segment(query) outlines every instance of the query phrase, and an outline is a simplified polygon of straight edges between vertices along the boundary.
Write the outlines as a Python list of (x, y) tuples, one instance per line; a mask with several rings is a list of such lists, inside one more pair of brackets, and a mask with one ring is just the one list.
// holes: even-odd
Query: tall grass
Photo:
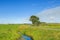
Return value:
[[(18, 38), (21, 38), (21, 35), (24, 34), (25, 34), (32, 37), (34, 40), (60, 40), (60, 30), (48, 30), (48, 28), (53, 29), (60, 29), (60, 25), (58, 24), (47, 24), (43, 25), (45, 24), (38, 26), (33, 26), (25, 24), (20, 24), (22, 25), (18, 24), (0, 24), (0, 40), (18, 40)], [(22, 34), (18, 34), (18, 32), (22, 33)], [(47, 29), (42, 29), (42, 28), (46, 28)]]

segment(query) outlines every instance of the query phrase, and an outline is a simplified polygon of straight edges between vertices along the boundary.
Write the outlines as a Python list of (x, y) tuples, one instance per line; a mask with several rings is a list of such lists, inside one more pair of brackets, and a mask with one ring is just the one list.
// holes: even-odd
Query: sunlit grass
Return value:
[[(33, 27), (35, 26), (30, 27), (29, 25), (29, 27), (25, 25), (26, 28), (25, 29), (22, 25), (20, 28), (20, 32), (22, 33), (22, 32), (26, 34), (27, 35), (31, 36), (34, 40), (60, 40), (60, 30), (52, 30), (44, 29), (40, 29), (43, 28), (49, 28), (49, 27), (51, 28), (50, 29), (54, 28), (53, 29), (56, 27), (54, 26), (51, 27), (49, 26), (47, 27), (43, 26), (39, 26)], [(58, 28), (58, 27), (57, 26), (57, 28)], [(23, 28), (24, 28), (24, 29), (23, 30)]]
[[(48, 30), (48, 28), (53, 29), (59, 29), (60, 27), (60, 25), (42, 25), (38, 26), (26, 25), (22, 25), (14, 24), (16, 25), (12, 24), (6, 25), (2, 24), (4, 25), (0, 25), (0, 40), (16, 40), (22, 36), (20, 35), (25, 34), (32, 37), (34, 40), (60, 40), (60, 30)], [(22, 33), (22, 34), (17, 33), (19, 32)], [(47, 29), (44, 29), (45, 28)]]
[(0, 40), (16, 40), (16, 37), (17, 39), (20, 35), (17, 34), (17, 29), (19, 25), (9, 24), (11, 25), (0, 25)]

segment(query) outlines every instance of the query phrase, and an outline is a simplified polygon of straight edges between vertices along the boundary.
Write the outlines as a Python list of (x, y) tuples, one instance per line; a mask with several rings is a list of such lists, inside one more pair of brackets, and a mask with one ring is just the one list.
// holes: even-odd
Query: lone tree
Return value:
[(38, 26), (40, 24), (39, 17), (32, 15), (30, 18), (30, 22), (31, 20), (33, 25), (37, 25)]

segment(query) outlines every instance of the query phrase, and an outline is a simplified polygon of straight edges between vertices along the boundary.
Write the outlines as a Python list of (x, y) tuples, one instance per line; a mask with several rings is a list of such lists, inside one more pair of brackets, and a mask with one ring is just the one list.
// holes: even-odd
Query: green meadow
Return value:
[[(25, 34), (33, 38), (33, 40), (60, 40), (60, 24), (47, 24), (43, 25), (45, 24), (40, 24), (40, 26), (34, 26), (26, 24), (0, 24), (0, 40), (19, 40), (17, 39), (21, 38), (22, 34)], [(20, 31), (21, 34), (19, 34)]]

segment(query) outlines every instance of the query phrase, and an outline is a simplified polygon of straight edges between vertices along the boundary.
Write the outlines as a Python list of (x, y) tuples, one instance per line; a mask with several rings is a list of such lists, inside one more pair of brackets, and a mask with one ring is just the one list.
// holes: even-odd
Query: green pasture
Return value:
[[(21, 34), (17, 33), (19, 32), (23, 34), (25, 34), (31, 37), (35, 40), (60, 40), (60, 30), (59, 30), (60, 28), (60, 24), (48, 24), (42, 25), (42, 24), (39, 26), (34, 26), (30, 25), (26, 24), (28, 25), (24, 24), (0, 24), (0, 40), (18, 40), (18, 38), (21, 38)], [(49, 28), (50, 28), (50, 29), (49, 30)], [(53, 30), (52, 31), (52, 29), (53, 29)]]

